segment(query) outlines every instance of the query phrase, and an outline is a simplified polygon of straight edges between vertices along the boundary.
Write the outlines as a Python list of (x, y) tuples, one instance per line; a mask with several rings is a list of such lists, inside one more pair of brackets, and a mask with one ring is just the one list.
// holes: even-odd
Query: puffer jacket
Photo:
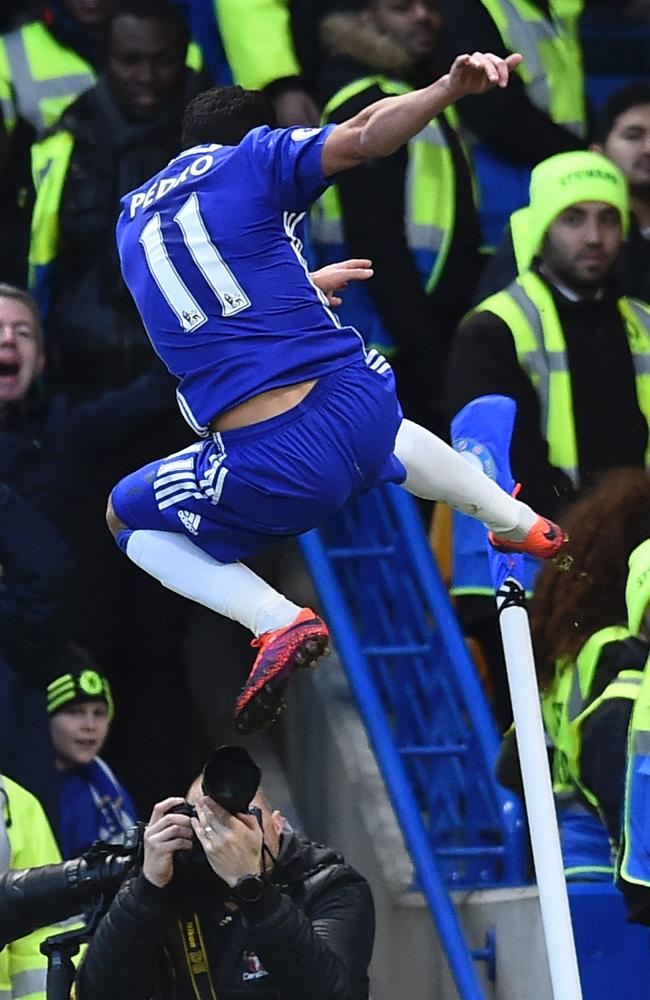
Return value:
[[(201, 898), (174, 885), (158, 890), (138, 871), (122, 885), (92, 940), (77, 975), (75, 994), (77, 1000), (112, 1000), (117, 996), (137, 1000), (195, 1000), (196, 996), (232, 1000), (247, 997), (270, 1000), (368, 1000), (368, 969), (374, 936), (374, 909), (370, 889), (365, 879), (333, 851), (288, 832), (283, 834), (279, 856), (272, 877), (273, 886), (260, 901), (229, 912), (217, 887), (200, 891)], [(198, 922), (208, 958), (209, 980), (197, 994), (193, 988), (186, 955), (191, 952), (194, 968), (200, 968), (199, 955), (182, 937), (182, 928)]]

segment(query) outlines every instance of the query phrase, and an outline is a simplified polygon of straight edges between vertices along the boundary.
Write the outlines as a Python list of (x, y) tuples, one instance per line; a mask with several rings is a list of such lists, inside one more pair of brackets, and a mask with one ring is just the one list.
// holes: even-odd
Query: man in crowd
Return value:
[(42, 5), (42, 15), (17, 28), (0, 39), (0, 211), (3, 221), (0, 237), (0, 280), (25, 285), (31, 191), (29, 152), (31, 143), (57, 122), (64, 109), (80, 94), (93, 85), (101, 58), (100, 34), (103, 23), (110, 11), (113, 0), (99, 0), (91, 5), (79, 0), (50, 0)]
[(30, 257), (32, 287), (46, 318), (50, 379), (71, 392), (90, 394), (127, 384), (152, 362), (151, 349), (130, 296), (121, 279), (113, 231), (122, 195), (165, 165), (178, 152), (182, 115), (186, 102), (202, 88), (198, 76), (185, 66), (189, 39), (181, 8), (156, 0), (119, 0), (105, 23), (106, 70), (97, 83), (67, 108), (55, 132), (34, 146), (32, 156), (36, 188)]
[[(310, 232), (317, 258), (341, 257), (343, 246), (359, 257), (364, 252), (373, 260), (374, 280), (347, 296), (339, 316), (362, 332), (367, 343), (391, 357), (401, 404), (406, 416), (439, 433), (443, 428), (441, 389), (451, 337), (471, 301), (472, 291), (479, 274), (481, 237), (469, 163), (458, 134), (453, 107), (441, 112), (410, 142), (392, 155), (343, 172), (315, 207)], [(412, 0), (398, 6), (388, 0), (362, 0), (357, 13), (333, 15), (323, 21), (322, 32), (328, 58), (323, 61), (321, 84), (325, 122), (343, 122), (383, 97), (424, 85), (435, 77), (438, 43), (442, 24), (437, 0)]]
[(397, 482), (424, 499), (444, 499), (484, 520), (505, 544), (546, 556), (555, 554), (563, 542), (561, 531), (469, 466), (432, 433), (402, 417), (389, 364), (375, 351), (366, 352), (356, 329), (340, 324), (306, 269), (299, 228), (305, 213), (339, 171), (394, 152), (462, 94), (506, 85), (518, 55), (507, 61), (477, 53), (457, 57), (449, 73), (425, 89), (380, 100), (343, 124), (319, 129), (269, 130), (269, 106), (263, 94), (235, 87), (205, 92), (189, 104), (184, 120), (183, 153), (148, 183), (124, 198), (117, 234), (124, 275), (158, 353), (180, 381), (176, 398), (189, 424), (204, 440), (126, 477), (113, 490), (106, 515), (110, 530), (130, 559), (166, 586), (250, 628), (259, 653), (236, 708), (239, 732), (252, 732), (272, 723), (283, 706), (284, 688), (295, 668), (315, 661), (327, 651), (328, 629), (316, 614), (289, 601), (239, 561), (324, 521), (352, 496), (387, 481)]
[[(481, 303), (464, 321), (453, 345), (448, 376), (448, 408), (451, 416), (473, 399), (493, 392), (511, 397), (518, 403), (511, 452), (513, 474), (527, 500), (558, 515), (564, 505), (609, 468), (650, 465), (649, 437), (650, 399), (648, 368), (650, 361), (650, 306), (621, 296), (613, 279), (628, 221), (628, 194), (625, 176), (599, 153), (578, 151), (549, 158), (533, 170), (530, 205), (512, 216), (512, 231), (520, 273), (514, 282)], [(459, 612), (469, 632), (486, 642), (495, 659), (499, 656), (493, 596), (483, 536), (469, 519), (455, 513), (453, 589), (459, 597)], [(507, 725), (509, 710), (505, 680), (500, 669), (493, 670), (499, 721)], [(532, 584), (535, 567), (530, 563), (528, 585)]]
[[(618, 258), (617, 272), (620, 289), (624, 294), (650, 301), (650, 85), (639, 82), (626, 85), (613, 93), (598, 117), (592, 149), (603, 154), (619, 168), (627, 179), (630, 198), (630, 224)], [(497, 250), (489, 259), (482, 276), (474, 301), (478, 302), (504, 287), (517, 276), (517, 266), (511, 233), (509, 225)]]
[(119, 995), (134, 1000), (181, 1000), (196, 996), (235, 998), (248, 988), (266, 1000), (299, 1000), (368, 1000), (368, 970), (374, 938), (374, 908), (368, 882), (332, 850), (301, 838), (271, 806), (259, 784), (259, 771), (241, 748), (221, 747), (216, 755), (240, 751), (236, 773), (252, 766), (257, 772), (256, 789), (248, 811), (228, 812), (195, 781), (188, 797), (196, 809), (195, 819), (188, 816), (181, 798), (167, 798), (154, 807), (145, 835), (142, 868), (122, 886), (94, 936), (78, 973), (76, 987), (78, 1000), (112, 1000)]
[(638, 82), (627, 85), (614, 93), (604, 107), (599, 119), (593, 148), (606, 156), (619, 167), (626, 177), (629, 187), (631, 212), (629, 230), (621, 252), (620, 272), (622, 292), (650, 302), (650, 84)]

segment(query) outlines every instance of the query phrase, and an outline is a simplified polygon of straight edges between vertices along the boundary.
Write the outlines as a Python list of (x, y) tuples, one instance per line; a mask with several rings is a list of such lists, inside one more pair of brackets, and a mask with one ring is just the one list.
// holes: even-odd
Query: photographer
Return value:
[(195, 781), (185, 804), (180, 798), (169, 798), (155, 805), (144, 836), (143, 862), (125, 881), (96, 931), (76, 977), (77, 1000), (112, 1000), (119, 995), (134, 1000), (182, 1000), (199, 997), (233, 1000), (249, 991), (261, 1000), (303, 1000), (368, 1000), (368, 966), (374, 937), (374, 911), (369, 885), (332, 850), (303, 839), (290, 829), (279, 811), (272, 811), (264, 793), (258, 787), (259, 773), (244, 750), (230, 747), (217, 752), (234, 751), (245, 757), (258, 774), (248, 812), (234, 807), (229, 812), (205, 793), (207, 765), (202, 785)]

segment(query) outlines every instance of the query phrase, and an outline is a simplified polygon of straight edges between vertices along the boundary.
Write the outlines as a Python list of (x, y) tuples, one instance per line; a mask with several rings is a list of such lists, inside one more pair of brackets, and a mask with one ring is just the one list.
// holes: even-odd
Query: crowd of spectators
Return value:
[[(512, 460), (527, 503), (558, 519), (611, 469), (650, 466), (650, 3), (560, 0), (266, 0), (36, 0), (3, 4), (0, 16), (0, 326), (0, 770), (39, 797), (65, 857), (72, 857), (98, 836), (111, 840), (173, 790), (188, 787), (206, 747), (189, 741), (192, 716), (184, 659), (189, 621), (187, 602), (158, 587), (119, 555), (103, 525), (104, 501), (111, 485), (138, 466), (189, 442), (176, 411), (173, 382), (154, 355), (121, 274), (114, 234), (121, 196), (142, 184), (179, 152), (181, 116), (187, 101), (205, 88), (231, 81), (267, 91), (279, 127), (345, 121), (374, 100), (430, 83), (463, 51), (522, 52), (525, 58), (507, 89), (467, 99), (432, 121), (404, 150), (341, 175), (320, 201), (310, 223), (313, 268), (349, 257), (372, 260), (374, 277), (347, 290), (339, 311), (394, 363), (404, 414), (447, 437), (450, 418), (470, 399), (490, 392), (510, 394), (518, 403)], [(461, 622), (487, 649), (494, 716), (505, 729), (510, 712), (495, 624), (460, 514), (453, 537)], [(601, 74), (592, 41), (600, 24), (619, 33), (619, 53)], [(610, 178), (557, 199), (564, 178), (577, 174)], [(575, 661), (581, 645), (549, 651), (540, 637), (545, 659)], [(623, 626), (618, 610), (593, 628)], [(99, 757), (111, 724), (107, 764)]]

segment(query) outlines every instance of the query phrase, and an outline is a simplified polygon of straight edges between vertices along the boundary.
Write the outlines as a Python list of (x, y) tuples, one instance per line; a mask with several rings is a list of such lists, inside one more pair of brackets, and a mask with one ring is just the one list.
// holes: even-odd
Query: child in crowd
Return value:
[(65, 859), (78, 856), (97, 840), (121, 843), (126, 830), (137, 822), (136, 812), (130, 797), (108, 766), (99, 756), (107, 738), (114, 712), (111, 690), (107, 679), (99, 673), (89, 655), (70, 642), (66, 648), (65, 662), (72, 670), (52, 680), (47, 689), (47, 705), (59, 783), (60, 821), (59, 840), (62, 854)]

